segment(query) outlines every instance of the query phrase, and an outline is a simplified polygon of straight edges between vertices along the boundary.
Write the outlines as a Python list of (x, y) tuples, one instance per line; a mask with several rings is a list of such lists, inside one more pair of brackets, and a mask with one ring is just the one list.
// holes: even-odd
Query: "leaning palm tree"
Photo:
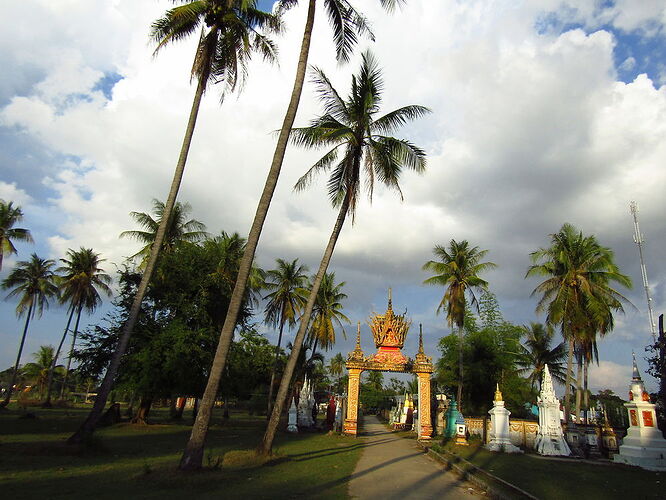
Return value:
[(406, 106), (377, 118), (380, 107), (383, 87), (381, 74), (375, 59), (370, 52), (364, 52), (359, 74), (353, 76), (350, 95), (344, 101), (322, 71), (315, 69), (314, 81), (318, 95), (324, 106), (324, 114), (314, 119), (309, 127), (297, 128), (292, 131), (292, 140), (298, 145), (309, 148), (332, 148), (300, 178), (296, 185), (297, 190), (304, 190), (318, 173), (331, 170), (328, 185), (328, 194), (333, 206), (340, 209), (317, 273), (313, 281), (308, 300), (280, 386), (268, 427), (258, 450), (260, 454), (270, 454), (275, 433), (314, 306), (320, 286), (327, 269), (343, 225), (348, 215), (354, 216), (361, 192), (361, 177), (364, 172), (368, 196), (371, 200), (375, 179), (402, 195), (399, 185), (400, 172), (405, 168), (421, 173), (425, 171), (426, 163), (425, 152), (408, 141), (384, 135), (405, 124), (428, 113), (428, 109), (422, 106), (414, 105)]
[(306, 287), (307, 283), (307, 266), (298, 264), (298, 258), (290, 262), (276, 258), (277, 268), (266, 272), (265, 288), (270, 291), (264, 298), (268, 301), (265, 308), (265, 323), (274, 328), (278, 328), (278, 339), (275, 351), (275, 359), (270, 381), (268, 399), (268, 416), (272, 408), (273, 390), (278, 363), (282, 337), (285, 324), (291, 329), (296, 325), (296, 321), (305, 304), (307, 293)]
[(191, 72), (192, 78), (197, 80), (197, 86), (179, 156), (162, 217), (139, 285), (118, 343), (100, 387), (93, 408), (84, 422), (68, 441), (73, 444), (82, 442), (93, 432), (101, 416), (123, 355), (127, 347), (158, 258), (176, 200), (188, 155), (201, 101), (208, 84), (222, 83), (224, 91), (232, 91), (245, 80), (247, 72), (247, 64), (253, 53), (260, 53), (267, 61), (275, 61), (276, 51), (273, 42), (260, 31), (279, 32), (282, 26), (279, 17), (256, 9), (257, 0), (194, 0), (168, 10), (165, 15), (152, 24), (152, 38), (157, 43), (156, 54), (169, 43), (185, 39), (201, 30)]
[(520, 345), (516, 361), (517, 373), (527, 375), (533, 389), (537, 385), (541, 388), (542, 373), (547, 363), (551, 376), (560, 383), (565, 383), (566, 376), (563, 364), (566, 356), (566, 347), (564, 341), (553, 347), (552, 343), (555, 332), (553, 326), (540, 323), (533, 322), (528, 326), (523, 326), (524, 343)]
[(105, 259), (100, 259), (99, 254), (90, 249), (81, 247), (78, 251), (68, 249), (66, 259), (60, 259), (64, 265), (57, 269), (60, 274), (61, 303), (68, 304), (69, 314), (67, 323), (58, 347), (53, 358), (51, 370), (49, 371), (46, 400), (43, 407), (51, 407), (51, 393), (55, 367), (68, 332), (74, 313), (76, 317), (68, 360), (63, 379), (60, 392), (61, 400), (64, 394), (72, 359), (81, 316), (83, 309), (91, 315), (101, 303), (100, 291), (111, 298), (112, 293), (109, 285), (113, 279), (99, 266)]
[(568, 422), (571, 408), (570, 400), (573, 362), (575, 346), (591, 333), (604, 335), (613, 329), (613, 312), (623, 312), (623, 303), (628, 300), (612, 286), (613, 282), (630, 289), (631, 279), (620, 272), (614, 261), (614, 254), (610, 249), (600, 245), (594, 236), (585, 236), (572, 225), (565, 223), (558, 233), (551, 234), (551, 245), (546, 248), (541, 248), (530, 254), (533, 264), (528, 270), (526, 276), (542, 276), (547, 278), (533, 290), (532, 295), (542, 294), (536, 309), (537, 313), (547, 312), (546, 320), (549, 324), (560, 327), (562, 335), (568, 343), (568, 355), (565, 388), (565, 414)]
[(350, 323), (349, 318), (342, 312), (343, 306), (341, 302), (348, 297), (341, 290), (346, 283), (345, 282), (335, 283), (335, 273), (325, 273), (320, 286), (311, 315), (310, 328), (308, 334), (308, 338), (312, 351), (312, 355), (314, 355), (318, 346), (326, 350), (330, 349), (336, 342), (335, 328), (338, 327), (346, 340), (346, 335), (343, 327), (342, 322)]
[(17, 252), (14, 242), (17, 241), (34, 242), (28, 229), (14, 227), (15, 224), (21, 221), (23, 217), (23, 213), (20, 207), (13, 206), (13, 202), (6, 202), (0, 199), (0, 270), (2, 269), (3, 257), (6, 255), (16, 254)]
[(25, 315), (26, 319), (10, 384), (4, 401), (0, 404), (0, 408), (8, 406), (15, 385), (22, 352), (24, 345), (30, 321), (36, 313), (41, 317), (44, 308), (48, 308), (50, 298), (57, 298), (59, 291), (55, 282), (56, 276), (53, 270), (55, 261), (42, 259), (33, 253), (29, 261), (19, 261), (16, 266), (2, 283), (2, 289), (11, 289), (6, 298), (18, 297), (19, 301), (16, 310), (18, 317)]
[(437, 309), (437, 314), (445, 308), (449, 326), (456, 325), (459, 337), (458, 362), (458, 379), (457, 400), (460, 408), (462, 408), (463, 380), (463, 330), (468, 302), (478, 310), (479, 306), (475, 293), (486, 290), (488, 283), (478, 275), (484, 271), (497, 267), (493, 262), (481, 262), (489, 251), (480, 249), (476, 246), (472, 248), (467, 240), (458, 242), (452, 239), (449, 244), (448, 248), (440, 245), (435, 246), (433, 251), (437, 259), (426, 262), (423, 266), (424, 270), (434, 272), (435, 275), (425, 280), (426, 284), (446, 287), (446, 291)]
[[(207, 384), (188, 443), (178, 466), (182, 470), (201, 469), (204, 451), (204, 445), (213, 406), (232, 340), (245, 289), (260, 236), (280, 173), (301, 96), (307, 65), (317, 0), (308, 0), (308, 8), (294, 84), (289, 102), (278, 137), (272, 161), (248, 236), (248, 243), (243, 257), (225, 321), (221, 333)], [(344, 62), (348, 61), (360, 34), (372, 36), (364, 17), (355, 10), (349, 0), (323, 0), (333, 32), (338, 61)], [(299, 0), (279, 0), (278, 9), (287, 9), (297, 4)], [(379, 0), (382, 6), (389, 10), (405, 0)]]
[[(171, 212), (163, 238), (161, 252), (171, 253), (180, 242), (196, 243), (204, 239), (207, 235), (204, 224), (194, 219), (187, 220), (188, 216), (192, 209), (189, 203), (176, 202)], [(159, 228), (165, 216), (165, 204), (157, 199), (152, 199), (154, 217), (147, 213), (134, 211), (129, 214), (144, 229), (124, 231), (120, 234), (120, 238), (132, 238), (145, 245), (138, 252), (129, 258), (132, 259), (140, 257), (141, 261), (139, 267), (144, 269), (150, 257), (151, 250), (156, 239)]]

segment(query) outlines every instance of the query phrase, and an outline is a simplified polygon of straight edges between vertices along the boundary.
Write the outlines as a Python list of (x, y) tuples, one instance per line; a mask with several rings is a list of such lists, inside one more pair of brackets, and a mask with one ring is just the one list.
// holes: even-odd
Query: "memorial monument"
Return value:
[(491, 424), (490, 441), (484, 447), (491, 451), (500, 451), (508, 453), (523, 453), (520, 449), (511, 443), (510, 439), (509, 424), (509, 417), (511, 412), (505, 408), (505, 404), (497, 384), (493, 404), (493, 408), (487, 412), (491, 415)]
[(553, 388), (551, 376), (549, 371), (547, 363), (544, 367), (542, 383), (541, 389), (537, 404), (539, 409), (539, 429), (536, 440), (535, 445), (537, 453), (542, 455), (561, 456), (567, 456), (571, 455), (571, 451), (564, 437), (562, 426), (560, 420), (560, 403), (556, 396)]
[(613, 458), (615, 462), (642, 467), (642, 468), (655, 471), (666, 471), (666, 442), (656, 424), (655, 404), (651, 403), (649, 395), (646, 391), (637, 366), (634, 353), (633, 358), (633, 374), (629, 396), (629, 401), (624, 405), (628, 412), (630, 425), (617, 454)]

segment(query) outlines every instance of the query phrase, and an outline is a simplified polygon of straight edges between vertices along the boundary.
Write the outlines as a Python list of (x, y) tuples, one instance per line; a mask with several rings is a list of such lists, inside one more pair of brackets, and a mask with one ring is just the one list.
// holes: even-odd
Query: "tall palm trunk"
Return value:
[(59, 397), (61, 400), (63, 399), (67, 381), (71, 365), (71, 362), (75, 346), (76, 339), (82, 310), (82, 305), (79, 305), (77, 313), (77, 317), (74, 328), (73, 332), (72, 341), (69, 354), (68, 361), (61, 388)]
[(258, 454), (267, 455), (272, 453), (272, 445), (282, 411), (286, 401), (286, 397), (310, 320), (320, 286), (326, 272), (348, 211), (350, 202), (350, 194), (349, 190), (342, 204), (330, 238), (321, 261), (320, 266), (311, 288), (306, 307), (300, 322), (299, 329), (294, 340), (292, 350), (282, 378), (271, 416), (263, 438), (257, 450)]
[(314, 20), (316, 0), (310, 0), (307, 17), (292, 94), (278, 139), (272, 162), (250, 231), (244, 252), (239, 266), (239, 270), (218, 344), (207, 384), (192, 431), (179, 465), (179, 470), (192, 470), (201, 468), (205, 441), (213, 406), (231, 342), (260, 235), (280, 173), (290, 133), (296, 116), (305, 77), (309, 50)]
[(0, 405), (0, 408), (4, 408), (9, 404), (13, 389), (16, 383), (21, 356), (24, 345), (29, 324), (33, 309), (33, 303), (31, 300), (26, 318), (26, 320), (19, 348), (14, 368), (10, 385), (7, 389), (7, 393), (4, 400)]
[(457, 394), (458, 408), (462, 414), (462, 404), (463, 382), (463, 335), (464, 323), (458, 326), (459, 344), (458, 364), (459, 372), (459, 377)]
[(273, 391), (274, 384), (275, 380), (276, 371), (277, 371), (281, 341), (283, 333), (284, 322), (283, 318), (284, 312), (284, 305), (283, 307), (282, 315), (280, 323), (279, 336), (275, 352), (275, 359), (271, 377), (268, 396), (267, 417), (270, 415), (272, 407)]
[(583, 362), (582, 357), (578, 361), (577, 371), (576, 388), (577, 388), (576, 393), (576, 401), (575, 410), (576, 420), (578, 424), (580, 421), (580, 417), (582, 398), (582, 384), (581, 386), (582, 378)]
[(167, 227), (174, 207), (184, 171), (196, 123), (200, 105), (208, 77), (207, 73), (200, 76), (187, 125), (183, 142), (168, 196), (147, 264), (129, 312), (127, 320), (122, 330), (119, 341), (99, 390), (92, 409), (83, 423), (75, 433), (67, 441), (71, 444), (81, 443), (93, 433), (102, 414), (122, 358), (128, 347), (129, 341), (140, 312), (141, 305), (157, 262), (157, 259), (163, 243)]
[(46, 408), (51, 408), (51, 394), (54, 372), (55, 368), (57, 365), (57, 361), (61, 350), (69, 330), (70, 325), (72, 320), (75, 308), (72, 307), (69, 315), (63, 335), (56, 351), (54, 355), (53, 360), (49, 369), (48, 379), (47, 384), (47, 391), (46, 400), (42, 406)]
[(572, 335), (569, 340), (569, 344), (567, 364), (567, 370), (565, 384), (565, 412), (564, 410), (565, 418), (565, 422), (568, 423), (570, 422), (570, 398), (572, 378), (573, 362), (574, 340)]
[(589, 411), (590, 407), (589, 406), (588, 378), (589, 360), (586, 360), (584, 366), (584, 373), (583, 378), (584, 378), (583, 401), (583, 406), (585, 413), (585, 424), (588, 425)]

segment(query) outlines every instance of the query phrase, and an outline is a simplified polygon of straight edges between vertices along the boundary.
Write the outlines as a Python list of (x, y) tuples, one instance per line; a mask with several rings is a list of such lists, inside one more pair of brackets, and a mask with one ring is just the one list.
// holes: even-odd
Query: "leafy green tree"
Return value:
[(18, 318), (25, 314), (26, 319), (10, 384), (7, 388), (5, 399), (0, 404), (0, 408), (6, 407), (9, 403), (18, 374), (21, 356), (25, 341), (30, 321), (36, 313), (41, 316), (44, 308), (48, 308), (50, 299), (58, 297), (58, 288), (55, 282), (56, 276), (53, 270), (54, 260), (41, 259), (34, 252), (29, 261), (19, 261), (16, 266), (2, 282), (2, 288), (10, 291), (6, 298), (18, 297), (19, 301), (16, 310)]
[[(248, 244), (240, 266), (239, 277), (232, 296), (230, 309), (220, 336), (220, 340), (209, 380), (193, 430), (179, 467), (181, 470), (201, 468), (203, 449), (215, 395), (225, 364), (234, 329), (242, 295), (248, 279), (250, 268), (280, 173), (299, 103), (304, 81), (314, 23), (316, 0), (308, 0), (308, 8), (293, 90), (278, 137), (272, 161), (248, 236)], [(357, 35), (366, 33), (372, 36), (364, 17), (357, 12), (348, 0), (323, 0), (333, 32), (338, 60), (347, 61), (357, 41)], [(278, 9), (287, 9), (297, 4), (299, 0), (279, 0)], [(403, 0), (380, 0), (381, 4), (389, 10)], [(266, 453), (270, 452), (270, 446), (262, 445), (259, 452)], [(286, 397), (286, 387), (282, 396)]]
[(69, 314), (65, 329), (59, 345), (53, 356), (51, 369), (48, 376), (46, 400), (44, 406), (51, 407), (51, 392), (54, 373), (58, 358), (67, 335), (74, 313), (76, 312), (75, 326), (72, 335), (72, 342), (59, 397), (63, 397), (66, 386), (82, 311), (92, 314), (101, 303), (100, 291), (110, 297), (112, 293), (110, 288), (111, 278), (100, 266), (104, 259), (100, 259), (99, 254), (90, 249), (81, 247), (78, 251), (68, 250), (66, 259), (60, 259), (63, 264), (58, 270), (60, 274), (59, 283), (61, 291), (60, 301), (64, 304), (68, 304)]
[(346, 335), (343, 327), (342, 322), (350, 323), (349, 318), (342, 312), (343, 308), (341, 301), (345, 300), (348, 296), (341, 291), (346, 282), (335, 283), (335, 273), (326, 273), (321, 283), (312, 312), (309, 333), (309, 343), (314, 354), (318, 346), (326, 350), (330, 349), (336, 342), (335, 327), (339, 328), (346, 340)]
[(298, 258), (290, 262), (276, 258), (277, 268), (266, 272), (265, 288), (270, 292), (263, 298), (268, 301), (265, 308), (265, 323), (278, 329), (278, 339), (275, 350), (275, 357), (268, 394), (268, 415), (271, 411), (273, 396), (273, 390), (281, 348), (281, 344), (285, 323), (291, 330), (296, 324), (297, 317), (301, 312), (305, 304), (307, 280), (307, 266), (298, 264)]
[(376, 389), (380, 390), (383, 389), (384, 377), (382, 371), (368, 371), (367, 373), (366, 382)]
[[(489, 251), (480, 249), (476, 246), (472, 248), (467, 240), (458, 242), (452, 239), (447, 247), (436, 245), (433, 251), (437, 259), (426, 262), (423, 266), (424, 270), (435, 273), (435, 275), (425, 280), (426, 284), (445, 287), (446, 291), (437, 309), (437, 313), (446, 308), (448, 325), (457, 325), (459, 342), (462, 347), (463, 341), (463, 327), (465, 320), (465, 313), (468, 302), (479, 310), (475, 292), (487, 290), (488, 283), (478, 275), (497, 266), (491, 262), (482, 262)], [(458, 377), (457, 400), (462, 405), (464, 375), (463, 370), (463, 347), (458, 350)]]
[(533, 322), (528, 326), (523, 326), (524, 341), (519, 348), (517, 361), (518, 373), (523, 375), (527, 374), (532, 387), (538, 386), (540, 391), (543, 373), (546, 363), (553, 379), (563, 384), (567, 381), (564, 366), (564, 359), (566, 355), (566, 347), (564, 342), (553, 347), (552, 344), (555, 332), (553, 326)]
[(405, 106), (380, 117), (376, 116), (380, 109), (383, 86), (380, 71), (375, 59), (369, 51), (362, 55), (360, 72), (352, 78), (351, 92), (347, 100), (343, 100), (322, 71), (316, 69), (314, 81), (317, 87), (318, 96), (324, 106), (324, 114), (314, 119), (309, 126), (292, 130), (292, 140), (298, 145), (309, 148), (332, 148), (300, 178), (296, 185), (297, 190), (306, 189), (316, 174), (330, 170), (328, 193), (333, 206), (339, 208), (338, 216), (312, 286), (306, 307), (294, 343), (294, 349), (286, 367), (268, 428), (258, 449), (260, 454), (269, 455), (298, 354), (301, 348), (320, 287), (347, 215), (354, 216), (361, 189), (361, 173), (365, 173), (368, 194), (371, 199), (375, 180), (400, 193), (399, 178), (404, 168), (420, 173), (424, 172), (426, 165), (425, 152), (408, 141), (384, 135), (429, 112), (427, 108), (415, 105)]
[[(110, 363), (91, 412), (78, 430), (68, 439), (69, 443), (81, 443), (93, 432), (101, 416), (123, 355), (126, 350), (154, 269), (172, 216), (189, 151), (201, 100), (208, 84), (223, 82), (225, 90), (232, 90), (245, 78), (247, 62), (253, 53), (257, 52), (270, 61), (275, 60), (275, 45), (260, 31), (277, 32), (281, 27), (279, 17), (256, 9), (256, 0), (194, 0), (168, 10), (164, 16), (153, 23), (151, 36), (157, 44), (156, 53), (170, 43), (188, 38), (202, 28), (192, 67), (192, 78), (197, 80), (197, 86), (179, 156), (161, 220), (133, 303), (118, 344), (117, 351)], [(239, 309), (245, 293), (241, 293), (238, 299)], [(248, 275), (252, 264), (251, 258), (246, 271)]]
[[(187, 220), (192, 206), (188, 203), (176, 202), (171, 213), (163, 238), (161, 252), (166, 253), (172, 252), (179, 243), (184, 241), (194, 243), (201, 241), (207, 237), (205, 224), (193, 219)], [(145, 245), (138, 252), (129, 258), (141, 257), (140, 268), (145, 268), (147, 263), (161, 223), (165, 215), (165, 206), (162, 201), (152, 199), (154, 217), (147, 213), (134, 211), (129, 214), (144, 230), (127, 230), (120, 234), (120, 238), (132, 238)]]
[[(40, 396), (42, 396), (47, 385), (53, 364), (55, 351), (54, 347), (50, 345), (48, 346), (40, 346), (39, 350), (33, 355), (34, 362), (25, 364), (22, 370), (24, 376), (33, 384), (37, 386)], [(64, 367), (60, 365), (53, 368), (59, 375), (64, 375)]]
[(536, 309), (537, 313), (546, 312), (546, 323), (559, 327), (564, 338), (568, 343), (568, 356), (565, 387), (565, 402), (567, 421), (571, 407), (570, 400), (573, 358), (576, 345), (598, 334), (603, 336), (614, 329), (613, 312), (623, 312), (623, 303), (628, 300), (612, 286), (616, 283), (627, 288), (631, 288), (631, 279), (620, 272), (614, 261), (614, 254), (610, 249), (600, 245), (594, 236), (585, 236), (571, 224), (565, 223), (559, 232), (550, 235), (551, 243), (548, 248), (541, 248), (530, 254), (533, 265), (528, 269), (526, 277), (536, 276), (547, 278), (533, 290), (532, 295), (541, 295)]
[(34, 242), (29, 230), (22, 228), (13, 227), (23, 219), (23, 213), (20, 207), (14, 206), (12, 201), (6, 202), (0, 199), (0, 270), (2, 270), (3, 257), (6, 255), (16, 254), (17, 252), (14, 242), (17, 241)]

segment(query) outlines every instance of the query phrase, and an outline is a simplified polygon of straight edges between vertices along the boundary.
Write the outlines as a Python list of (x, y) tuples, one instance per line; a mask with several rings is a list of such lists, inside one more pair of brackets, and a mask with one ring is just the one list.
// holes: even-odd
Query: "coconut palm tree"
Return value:
[[(261, 233), (279, 176), (300, 100), (305, 77), (316, 7), (316, 0), (308, 0), (308, 8), (294, 84), (290, 99), (278, 137), (272, 160), (248, 236), (248, 243), (240, 267), (237, 279), (210, 373), (209, 378), (190, 437), (179, 466), (181, 470), (200, 469), (202, 464), (205, 439), (220, 380), (224, 369), (241, 305), (243, 295)], [(332, 28), (338, 62), (348, 61), (358, 39), (358, 35), (365, 34), (372, 36), (364, 17), (355, 10), (349, 0), (322, 0)], [(279, 0), (278, 9), (288, 9), (297, 4), (299, 0)], [(382, 6), (389, 10), (405, 0), (379, 0)]]
[(15, 385), (22, 352), (24, 345), (30, 321), (36, 313), (41, 317), (44, 308), (48, 308), (50, 299), (58, 297), (59, 291), (55, 282), (56, 276), (53, 270), (54, 260), (41, 259), (34, 252), (29, 261), (19, 261), (16, 266), (2, 283), (2, 289), (11, 289), (6, 298), (18, 297), (19, 301), (16, 310), (18, 318), (25, 314), (26, 319), (10, 384), (6, 392), (5, 400), (0, 404), (0, 408), (8, 405)]
[(337, 378), (336, 386), (340, 386), (340, 379), (344, 371), (345, 365), (345, 360), (341, 353), (338, 353), (330, 359), (328, 368), (330, 373)]
[(49, 382), (52, 366), (54, 371), (64, 375), (64, 368), (62, 365), (54, 366), (54, 360), (55, 348), (50, 345), (46, 346), (40, 346), (39, 350), (32, 355), (35, 362), (26, 364), (22, 370), (23, 376), (32, 381), (33, 385), (37, 385), (40, 397), (43, 396), (45, 390)]
[(60, 274), (61, 303), (68, 304), (69, 314), (67, 323), (61, 339), (52, 361), (52, 366), (48, 376), (47, 395), (43, 407), (51, 407), (51, 394), (54, 372), (62, 347), (67, 336), (73, 315), (76, 314), (75, 326), (72, 335), (72, 341), (59, 397), (63, 397), (70, 368), (82, 311), (92, 314), (101, 303), (100, 291), (109, 297), (113, 294), (109, 286), (112, 280), (99, 265), (106, 260), (100, 258), (99, 254), (90, 249), (82, 247), (77, 251), (71, 249), (67, 250), (67, 258), (60, 260), (64, 265), (57, 269)]
[(565, 383), (566, 374), (563, 366), (566, 355), (566, 349), (564, 341), (552, 348), (552, 343), (555, 332), (553, 326), (540, 323), (533, 322), (528, 326), (523, 326), (524, 343), (520, 345), (520, 349), (517, 355), (516, 364), (518, 374), (527, 374), (533, 388), (537, 385), (541, 388), (542, 375), (545, 365), (548, 365), (551, 376), (560, 383)]
[[(207, 236), (205, 224), (193, 219), (187, 220), (192, 209), (189, 203), (176, 202), (171, 213), (162, 242), (161, 252), (172, 252), (179, 242), (186, 242), (195, 243), (203, 240)], [(163, 202), (153, 198), (153, 211), (154, 217), (147, 213), (132, 211), (129, 215), (145, 230), (133, 230), (125, 231), (120, 234), (120, 238), (132, 238), (145, 245), (142, 249), (130, 257), (130, 259), (141, 257), (140, 268), (145, 268), (151, 253), (151, 249), (156, 239), (159, 228), (165, 213), (165, 206)]]
[(623, 303), (628, 303), (627, 299), (613, 287), (614, 283), (631, 288), (631, 279), (620, 272), (614, 261), (614, 254), (610, 249), (600, 245), (594, 236), (585, 236), (571, 224), (565, 223), (559, 232), (550, 235), (551, 245), (546, 248), (541, 248), (530, 254), (533, 265), (528, 269), (526, 277), (535, 276), (547, 277), (533, 290), (532, 295), (542, 294), (536, 308), (537, 313), (546, 312), (546, 323), (559, 327), (564, 338), (568, 343), (568, 355), (565, 388), (565, 404), (567, 420), (569, 419), (573, 359), (576, 345), (590, 335), (604, 335), (613, 330), (613, 312), (623, 312)]
[(272, 408), (273, 390), (278, 363), (282, 337), (285, 324), (291, 329), (296, 325), (297, 316), (301, 313), (306, 301), (307, 291), (307, 266), (298, 264), (298, 258), (290, 262), (276, 258), (277, 268), (266, 272), (265, 288), (271, 292), (264, 297), (268, 301), (265, 308), (265, 323), (274, 328), (278, 328), (278, 339), (275, 351), (275, 359), (269, 387), (268, 404), (268, 416)]
[(440, 245), (434, 247), (433, 252), (437, 259), (426, 262), (421, 269), (435, 273), (435, 275), (425, 280), (425, 284), (447, 287), (438, 307), (437, 314), (446, 308), (448, 326), (457, 325), (459, 340), (458, 372), (459, 378), (457, 394), (457, 402), (462, 410), (463, 376), (463, 329), (465, 321), (466, 308), (469, 303), (478, 310), (479, 306), (475, 293), (487, 290), (488, 283), (478, 275), (497, 266), (491, 262), (481, 262), (489, 251), (480, 249), (476, 246), (472, 248), (466, 239), (459, 242), (452, 239), (447, 247)]
[(330, 349), (336, 342), (335, 331), (336, 325), (342, 332), (346, 340), (346, 335), (343, 327), (342, 322), (350, 323), (349, 318), (341, 312), (343, 308), (341, 301), (345, 300), (348, 296), (341, 291), (346, 282), (335, 283), (335, 273), (325, 273), (320, 286), (311, 315), (310, 328), (308, 332), (308, 343), (311, 347), (313, 356), (318, 346), (326, 350)]
[(253, 53), (258, 53), (271, 63), (276, 57), (275, 45), (261, 30), (271, 33), (280, 31), (281, 23), (278, 16), (257, 10), (257, 0), (194, 0), (168, 10), (164, 16), (153, 23), (151, 35), (156, 44), (155, 54), (170, 43), (185, 39), (201, 30), (192, 68), (192, 78), (197, 80), (197, 86), (179, 156), (161, 220), (138, 288), (117, 346), (98, 392), (93, 408), (81, 426), (67, 441), (72, 444), (82, 442), (93, 432), (102, 413), (122, 357), (126, 350), (154, 269), (176, 201), (191, 143), (201, 101), (208, 84), (221, 83), (223, 92), (232, 91), (245, 80), (247, 72), (247, 63)]
[(324, 114), (314, 119), (309, 127), (297, 128), (292, 131), (292, 140), (298, 145), (309, 148), (332, 148), (300, 178), (296, 185), (297, 190), (304, 190), (318, 173), (331, 170), (328, 185), (328, 194), (333, 206), (340, 209), (317, 273), (314, 279), (299, 329), (294, 340), (294, 347), (284, 373), (268, 427), (258, 450), (260, 454), (269, 454), (295, 366), (315, 304), (317, 295), (345, 220), (350, 213), (353, 219), (361, 191), (361, 177), (364, 172), (368, 196), (371, 200), (375, 179), (402, 196), (399, 185), (400, 172), (405, 168), (420, 173), (424, 172), (426, 165), (425, 152), (408, 141), (384, 135), (412, 120), (421, 117), (430, 111), (426, 107), (414, 105), (405, 106), (380, 117), (376, 117), (380, 108), (383, 86), (381, 74), (375, 59), (369, 51), (362, 55), (360, 72), (352, 78), (351, 92), (347, 100), (343, 100), (322, 71), (315, 69), (314, 81), (318, 95), (324, 106)]
[(23, 219), (23, 213), (20, 207), (13, 206), (13, 202), (6, 202), (0, 199), (0, 270), (2, 270), (2, 265), (4, 256), (18, 253), (13, 242), (18, 241), (23, 241), (32, 243), (33, 240), (29, 230), (22, 228), (16, 228), (13, 226)]

